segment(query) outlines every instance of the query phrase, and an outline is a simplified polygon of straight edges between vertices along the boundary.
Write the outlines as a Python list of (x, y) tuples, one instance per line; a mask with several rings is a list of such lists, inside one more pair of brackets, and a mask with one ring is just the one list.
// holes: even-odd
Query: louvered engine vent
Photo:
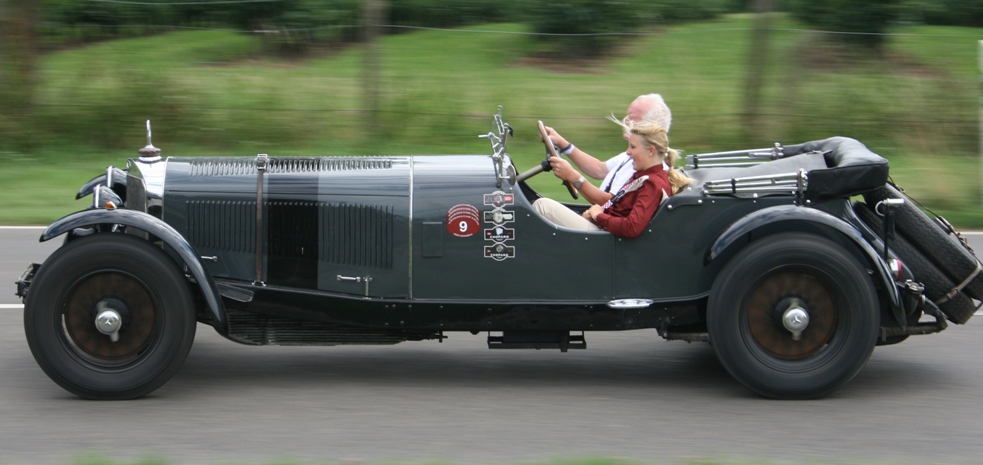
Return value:
[(320, 260), (329, 263), (385, 269), (393, 269), (393, 208), (389, 206), (380, 206), (321, 204), (320, 209), (321, 222)]
[(256, 203), (252, 201), (212, 201), (192, 200), (187, 202), (188, 210), (188, 234), (190, 243), (199, 248), (237, 252), (254, 253), (256, 244), (255, 238), (256, 224)]
[[(392, 205), (357, 205), (302, 202), (271, 202), (266, 205), (270, 221), (267, 233), (268, 251), (270, 255), (287, 259), (307, 259), (342, 265), (392, 270), (393, 262), (394, 214)], [(255, 251), (255, 201), (213, 201), (193, 200), (188, 202), (188, 234), (190, 242), (200, 248), (250, 253)]]
[[(325, 171), (342, 171), (391, 169), (393, 162), (391, 158), (383, 157), (321, 157), (311, 158), (278, 157), (269, 159), (268, 173), (275, 174), (295, 173)], [(248, 175), (256, 173), (255, 160), (250, 158), (196, 158), (189, 161), (191, 167), (190, 176), (227, 176)]]

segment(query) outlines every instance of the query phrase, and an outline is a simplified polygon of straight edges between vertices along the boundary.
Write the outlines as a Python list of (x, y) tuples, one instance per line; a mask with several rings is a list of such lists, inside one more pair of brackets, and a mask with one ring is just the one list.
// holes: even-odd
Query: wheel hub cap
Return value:
[(116, 342), (119, 340), (119, 330), (122, 325), (122, 319), (120, 314), (115, 310), (109, 307), (107, 301), (100, 301), (97, 305), (98, 313), (95, 320), (95, 325), (98, 331), (103, 334), (109, 336), (111, 341)]
[(155, 340), (158, 334), (159, 311), (147, 287), (140, 281), (128, 274), (115, 271), (95, 272), (77, 281), (65, 299), (62, 322), (68, 344), (89, 362), (105, 366), (125, 364), (139, 357)]
[(809, 325), (809, 314), (801, 306), (793, 306), (786, 310), (783, 315), (782, 319), (784, 327), (790, 332), (792, 333), (793, 340), (800, 340), (802, 333)]
[(820, 352), (832, 339), (836, 331), (838, 318), (837, 308), (832, 294), (824, 283), (811, 274), (789, 269), (771, 273), (757, 283), (748, 298), (747, 307), (747, 324), (750, 338), (767, 354), (783, 360), (801, 360)]

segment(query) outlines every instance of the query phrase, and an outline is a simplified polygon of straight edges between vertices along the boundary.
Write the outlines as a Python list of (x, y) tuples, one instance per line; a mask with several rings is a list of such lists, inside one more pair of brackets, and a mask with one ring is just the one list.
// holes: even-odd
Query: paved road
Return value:
[[(588, 351), (489, 351), (482, 336), (452, 334), (445, 343), (419, 342), (391, 346), (303, 348), (241, 346), (218, 337), (209, 327), (201, 326), (188, 362), (174, 379), (146, 399), (123, 402), (78, 401), (48, 380), (34, 362), (24, 340), (21, 314), (11, 284), (30, 260), (41, 261), (52, 248), (35, 243), (41, 230), (0, 230), (0, 291), (0, 315), (8, 317), (0, 329), (0, 464), (69, 464), (85, 453), (127, 462), (156, 457), (175, 464), (265, 463), (416, 462), (433, 459), (463, 463), (510, 464), (573, 457), (619, 457), (669, 464), (697, 458), (782, 463), (977, 463), (983, 455), (983, 402), (978, 402), (983, 389), (983, 316), (938, 335), (915, 337), (897, 346), (878, 348), (862, 374), (835, 395), (818, 401), (796, 402), (763, 400), (748, 393), (721, 369), (708, 345), (663, 341), (652, 331), (587, 335)], [(983, 250), (983, 236), (972, 236), (976, 250)]]

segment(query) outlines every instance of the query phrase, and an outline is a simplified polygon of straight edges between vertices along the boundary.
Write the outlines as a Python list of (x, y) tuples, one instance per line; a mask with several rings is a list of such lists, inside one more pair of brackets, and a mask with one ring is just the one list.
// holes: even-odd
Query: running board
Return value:
[(565, 331), (503, 331), (501, 335), (494, 336), (489, 333), (488, 340), (488, 349), (560, 349), (561, 353), (571, 349), (586, 349), (586, 344), (583, 332), (579, 334), (571, 334)]

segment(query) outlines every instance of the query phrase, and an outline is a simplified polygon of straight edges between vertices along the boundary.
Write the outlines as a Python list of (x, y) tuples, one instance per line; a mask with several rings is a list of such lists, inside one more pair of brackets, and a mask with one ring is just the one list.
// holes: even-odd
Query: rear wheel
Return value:
[(797, 233), (770, 236), (753, 243), (737, 254), (722, 271), (712, 287), (708, 305), (708, 326), (710, 341), (720, 361), (732, 376), (754, 392), (767, 397), (788, 399), (817, 398), (830, 394), (849, 382), (867, 362), (875, 345), (879, 323), (877, 297), (865, 267), (860, 261), (834, 242), (818, 236)]
[(34, 357), (48, 376), (65, 389), (81, 397), (93, 399), (129, 399), (143, 396), (165, 383), (182, 365), (190, 349), (196, 329), (192, 297), (187, 281), (172, 261), (161, 249), (131, 235), (106, 233), (75, 239), (59, 249), (45, 262), (31, 286), (25, 306), (24, 320), (26, 336)]

